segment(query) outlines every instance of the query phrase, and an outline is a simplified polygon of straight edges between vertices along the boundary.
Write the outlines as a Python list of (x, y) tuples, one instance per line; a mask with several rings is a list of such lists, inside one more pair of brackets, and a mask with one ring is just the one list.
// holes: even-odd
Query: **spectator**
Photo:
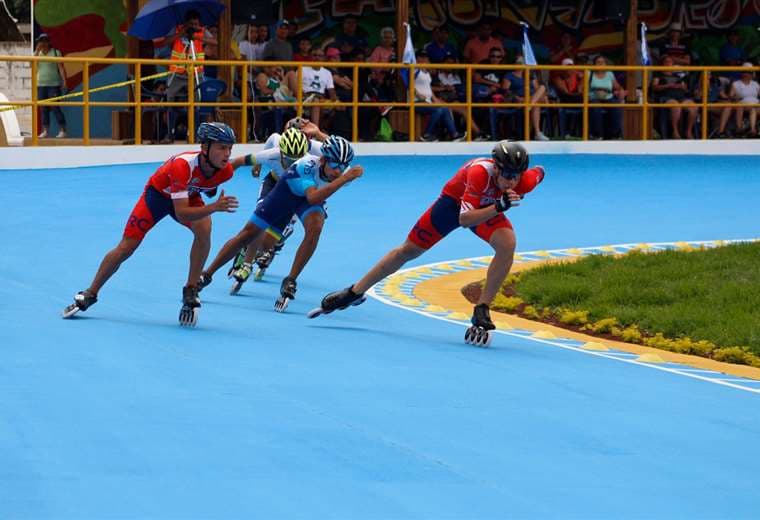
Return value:
[[(393, 101), (394, 95), (394, 84), (391, 78), (391, 75), (387, 69), (377, 68), (372, 68), (365, 83), (360, 85), (360, 94), (362, 102), (389, 102)], [(359, 127), (359, 136), (361, 140), (369, 141), (373, 141), (378, 132), (383, 115), (387, 113), (390, 107), (363, 107), (359, 108), (359, 118), (362, 123)]]
[(358, 26), (358, 18), (350, 14), (344, 18), (341, 32), (335, 37), (335, 44), (341, 52), (341, 56), (351, 56), (356, 51), (360, 51), (366, 56), (368, 44), (366, 32)]
[[(433, 79), (432, 87), (435, 94), (445, 102), (462, 102), (466, 99), (464, 82), (459, 71), (455, 69), (439, 69)], [(485, 139), (475, 119), (476, 118), (472, 118), (471, 126), (475, 140), (483, 140)], [(466, 107), (452, 107), (451, 110), (466, 122), (468, 116)], [(444, 58), (444, 63), (449, 64), (453, 64), (457, 63), (456, 56), (452, 53), (448, 53)]]
[(281, 132), (283, 128), (283, 122), (286, 110), (281, 107), (268, 107), (264, 105), (271, 102), (296, 101), (292, 95), (295, 91), (296, 75), (294, 71), (290, 71), (286, 74), (281, 66), (265, 66), (256, 78), (256, 101), (263, 112), (259, 122), (261, 134), (265, 139), (270, 133)]
[(577, 46), (572, 35), (567, 32), (563, 32), (560, 42), (560, 45), (551, 52), (550, 59), (552, 63), (559, 64), (568, 59), (575, 60), (577, 53)]
[(454, 56), (455, 60), (458, 58), (458, 53), (456, 47), (452, 44), (448, 42), (449, 34), (448, 28), (444, 25), (440, 25), (432, 31), (432, 41), (427, 44), (424, 49), (432, 63), (442, 63), (448, 55)]
[[(334, 86), (333, 75), (331, 71), (319, 65), (305, 66), (302, 69), (302, 87), (304, 95), (304, 101), (309, 102), (318, 102), (327, 99), (331, 101), (337, 101), (337, 98)], [(320, 122), (321, 107), (317, 106), (312, 106), (310, 120), (319, 128)], [(325, 52), (320, 48), (316, 48), (312, 50), (311, 59), (315, 62), (325, 62)]]
[[(760, 84), (753, 79), (753, 72), (750, 70), (741, 71), (741, 76), (739, 80), (734, 81), (731, 86), (729, 97), (736, 102), (746, 104), (758, 104), (760, 95)], [(737, 135), (746, 135), (753, 138), (758, 137), (757, 122), (757, 107), (736, 107), (735, 112), (735, 119), (737, 131)], [(725, 124), (729, 116), (725, 112), (721, 119), (721, 129), (725, 131)], [(745, 131), (744, 122), (744, 115), (746, 109), (749, 119), (749, 129)], [(747, 62), (742, 65), (749, 68), (753, 66), (751, 62)]]
[[(465, 139), (466, 134), (457, 132), (451, 110), (445, 107), (426, 107), (419, 105), (426, 103), (442, 103), (443, 101), (434, 94), (432, 90), (432, 78), (427, 69), (420, 68), (414, 80), (414, 85), (417, 102), (416, 111), (421, 114), (430, 114), (430, 119), (426, 128), (422, 136), (422, 141), (436, 141), (438, 140), (434, 132), (438, 132), (439, 122), (443, 125), (448, 133), (449, 137), (454, 141), (461, 141)], [(417, 53), (417, 63), (421, 65), (429, 63), (429, 59), (424, 51)]]
[(306, 37), (299, 38), (298, 46), (298, 50), (293, 56), (293, 61), (304, 62), (312, 61), (311, 52), (312, 54), (312, 43), (310, 39)]
[(383, 27), (380, 32), (380, 43), (373, 51), (367, 60), (368, 62), (381, 63), (396, 62), (395, 41), (395, 31), (390, 27)]
[[(197, 11), (189, 10), (185, 17), (185, 24), (178, 26), (174, 35), (168, 38), (172, 46), (171, 61), (191, 59), (194, 52), (196, 60), (201, 61), (205, 59), (204, 43), (215, 45), (219, 42), (200, 24), (200, 15)], [(174, 101), (187, 95), (187, 74), (189, 69), (196, 75), (198, 83), (203, 81), (204, 68), (200, 66), (195, 67), (180, 65), (170, 65), (169, 69), (172, 74), (168, 80), (167, 101)]]
[(678, 22), (671, 24), (669, 33), (666, 41), (660, 46), (660, 59), (667, 55), (672, 57), (675, 65), (683, 65), (687, 66), (691, 64), (691, 57), (690, 50), (686, 44), (682, 40), (682, 25)]
[[(502, 89), (510, 94), (512, 101), (517, 102), (525, 102), (525, 76), (523, 68), (507, 72), (502, 81)], [(532, 72), (529, 76), (530, 86), (531, 103), (548, 103), (548, 99), (546, 87), (540, 84)], [(530, 110), (530, 117), (534, 138), (536, 141), (548, 141), (549, 139), (541, 130), (541, 125), (540, 120), (542, 107), (532, 107)], [(516, 64), (521, 65), (525, 63), (522, 55), (518, 54), (516, 58)], [(495, 132), (494, 127), (491, 132)]]
[[(583, 71), (566, 69), (561, 71), (557, 71), (551, 77), (552, 86), (554, 87), (557, 97), (560, 103), (583, 103)], [(566, 108), (559, 108), (559, 127), (560, 135), (567, 139), (571, 137), (568, 131), (568, 116), (574, 111), (579, 114), (580, 109)], [(562, 59), (561, 65), (574, 65), (573, 59), (569, 58)]]
[[(39, 62), (37, 69), (37, 86), (38, 100), (42, 100), (61, 96), (66, 83), (66, 75), (62, 62)], [(37, 137), (42, 138), (49, 137), (50, 111), (52, 111), (58, 124), (59, 130), (56, 138), (66, 138), (66, 120), (60, 106), (48, 106), (42, 105), (42, 131)], [(38, 38), (34, 56), (61, 57), (61, 53), (50, 45), (48, 34), (42, 33)]]
[[(337, 98), (340, 102), (350, 102), (353, 98), (353, 72), (351, 68), (335, 67), (328, 68), (333, 75), (333, 81)], [(330, 125), (331, 133), (341, 136), (348, 139), (352, 139), (352, 123), (353, 111), (351, 107), (341, 106), (336, 106), (334, 112)], [(341, 60), (340, 52), (337, 48), (331, 47), (325, 51), (327, 61), (333, 63), (339, 63)]]
[(240, 42), (239, 47), (242, 58), (247, 61), (256, 61), (260, 60), (260, 52), (261, 48), (257, 44), (258, 42), (259, 28), (252, 24), (248, 26), (246, 39)]
[[(685, 105), (688, 112), (688, 118), (686, 130), (686, 139), (693, 139), (693, 129), (697, 118), (698, 110), (693, 100), (688, 95), (689, 88), (685, 77), (677, 72), (671, 70), (653, 73), (652, 88), (657, 103), (665, 103), (674, 105), (669, 109), (672, 137), (676, 139), (681, 139), (681, 124), (682, 110)], [(669, 55), (665, 55), (662, 59), (662, 66), (670, 67), (674, 65), (673, 58)]]
[(267, 42), (263, 50), (262, 59), (268, 61), (292, 61), (293, 57), (293, 50), (291, 45), (288, 41), (288, 34), (290, 23), (288, 20), (281, 20), (276, 25), (275, 38)]
[(263, 61), (263, 52), (265, 47), (269, 40), (269, 25), (258, 25), (258, 37), (254, 46), (257, 58), (259, 60)]
[[(727, 86), (731, 87), (728, 79), (717, 75), (713, 75), (710, 71), (706, 71), (708, 82), (708, 94), (707, 99), (709, 104), (730, 102)], [(711, 115), (717, 115), (720, 122), (717, 128), (711, 133), (709, 137), (713, 137), (716, 133), (720, 139), (727, 137), (725, 130), (726, 125), (733, 110), (731, 107), (708, 107), (708, 113)], [(693, 91), (694, 98), (699, 104), (702, 100), (702, 84), (696, 84)], [(723, 114), (725, 114), (725, 122), (723, 119)]]
[[(502, 90), (502, 77), (504, 72), (497, 69), (483, 69), (473, 71), (473, 96), (476, 101), (499, 101), (494, 99), (494, 95), (505, 94)], [(480, 64), (497, 65), (503, 65), (505, 55), (503, 49), (496, 47), (492, 47), (490, 51), (487, 59), (481, 61)]]
[(504, 49), (501, 41), (492, 36), (492, 27), (491, 23), (487, 21), (483, 21), (479, 26), (477, 30), (477, 36), (467, 41), (463, 54), (465, 63), (475, 64), (480, 63), (487, 59), (492, 48), (497, 47), (504, 55)]
[[(747, 52), (741, 44), (739, 32), (735, 29), (732, 29), (727, 36), (727, 42), (720, 48), (720, 64), (726, 66), (738, 66), (747, 60)], [(722, 76), (726, 77), (733, 82), (734, 81), (740, 79), (741, 74), (738, 70), (729, 72), (721, 73)]]
[[(622, 88), (611, 71), (595, 70), (591, 75), (589, 99), (590, 103), (621, 103), (628, 91)], [(622, 137), (622, 109), (614, 108), (590, 108), (589, 113), (592, 138), (601, 139), (608, 137), (617, 139)], [(607, 59), (599, 54), (594, 61), (594, 65), (602, 67), (607, 65)], [(608, 117), (608, 124), (604, 124), (604, 115)]]

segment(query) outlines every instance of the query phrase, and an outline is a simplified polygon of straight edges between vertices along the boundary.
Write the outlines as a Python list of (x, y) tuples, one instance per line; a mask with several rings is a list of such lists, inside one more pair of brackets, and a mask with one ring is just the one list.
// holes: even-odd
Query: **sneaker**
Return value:
[(62, 128), (56, 136), (56, 138), (66, 138), (67, 136), (66, 132)]
[(539, 133), (536, 133), (534, 140), (539, 141), (548, 141), (550, 140), (546, 135), (541, 132), (537, 132)]
[(421, 141), (426, 142), (438, 142), (438, 138), (432, 135), (422, 135), (420, 138)]
[(463, 132), (465, 133), (461, 133), (454, 136), (452, 140), (454, 142), (461, 142), (465, 140), (466, 140), (467, 134), (467, 132)]
[(480, 134), (476, 136), (473, 140), (477, 142), (489, 141), (491, 140), (489, 135), (484, 133), (480, 133)]
[(38, 136), (38, 138), (47, 138), (49, 134), (48, 133), (47, 129), (43, 129), (43, 130)]

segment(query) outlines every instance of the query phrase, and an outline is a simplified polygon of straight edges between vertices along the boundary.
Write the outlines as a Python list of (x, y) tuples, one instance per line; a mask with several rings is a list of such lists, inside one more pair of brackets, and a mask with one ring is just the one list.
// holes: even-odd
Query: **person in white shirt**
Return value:
[(257, 42), (259, 31), (258, 27), (254, 25), (249, 25), (247, 33), (247, 39), (240, 42), (239, 46), (241, 57), (248, 61), (256, 61), (260, 60), (260, 54), (262, 46), (257, 45)]
[[(333, 102), (337, 100), (332, 72), (328, 69), (317, 64), (309, 67), (304, 66), (302, 70), (302, 90), (304, 94), (304, 102), (317, 102), (327, 99)], [(320, 47), (312, 49), (311, 55), (312, 60), (317, 63), (326, 61), (325, 53)], [(319, 128), (320, 124), (321, 107), (314, 105), (311, 109), (311, 115), (310, 120)]]
[[(414, 85), (416, 97), (416, 112), (422, 114), (429, 114), (430, 118), (422, 137), (422, 141), (437, 141), (438, 139), (434, 133), (437, 129), (440, 123), (444, 125), (449, 135), (453, 141), (461, 141), (467, 136), (457, 132), (451, 109), (444, 107), (425, 107), (424, 103), (444, 103), (441, 99), (433, 93), (432, 86), (432, 78), (429, 71), (423, 68), (420, 68), (414, 79)], [(424, 50), (417, 53), (416, 57), (418, 65), (423, 65), (430, 62), (427, 54)]]
[[(750, 70), (746, 70), (741, 73), (740, 79), (733, 82), (730, 93), (730, 97), (740, 103), (751, 104), (758, 104), (760, 95), (760, 84), (753, 79), (753, 72)], [(746, 109), (750, 124), (748, 137), (758, 137), (757, 122), (757, 117), (758, 109), (755, 107), (737, 107), (735, 113), (737, 132), (742, 132), (744, 115)], [(749, 68), (753, 66), (751, 62), (747, 62), (742, 65)]]

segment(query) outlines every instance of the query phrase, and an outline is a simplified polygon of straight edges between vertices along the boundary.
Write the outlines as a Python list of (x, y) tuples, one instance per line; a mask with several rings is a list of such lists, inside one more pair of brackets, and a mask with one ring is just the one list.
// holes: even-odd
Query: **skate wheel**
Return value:
[(179, 321), (180, 326), (189, 327), (195, 327), (197, 323), (198, 315), (198, 308), (183, 307), (180, 312)]
[(289, 298), (285, 297), (279, 297), (275, 303), (274, 308), (275, 311), (280, 313), (284, 312), (287, 307), (290, 300)]
[(468, 327), (466, 330), (464, 338), (466, 344), (473, 344), (475, 335), (474, 327)]
[(71, 304), (65, 308), (62, 314), (62, 319), (67, 319), (73, 316), (78, 312), (79, 312), (80, 308), (74, 303), (75, 304)]
[(265, 269), (260, 269), (255, 273), (254, 277), (254, 281), (261, 281), (263, 278), (266, 271)]
[(241, 282), (235, 281), (232, 286), (230, 290), (230, 294), (232, 295), (236, 295), (240, 290), (243, 284), (243, 282)]
[(483, 330), (482, 333), (479, 338), (479, 342), (476, 344), (479, 346), (485, 348), (489, 347), (491, 343), (492, 337), (492, 336), (491, 332), (487, 330)]
[(320, 307), (313, 309), (307, 313), (307, 318), (312, 319), (317, 317), (323, 314), (326, 314), (321, 307)]

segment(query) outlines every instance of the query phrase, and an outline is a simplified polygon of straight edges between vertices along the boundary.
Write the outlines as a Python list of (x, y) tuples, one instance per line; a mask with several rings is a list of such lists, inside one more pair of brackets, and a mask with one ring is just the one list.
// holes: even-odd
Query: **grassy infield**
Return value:
[(573, 263), (547, 265), (516, 275), (511, 275), (493, 305), (494, 310), (516, 313), (528, 318), (558, 323), (581, 331), (672, 351), (698, 355), (724, 361), (760, 367), (760, 242), (692, 251), (666, 251), (653, 254), (634, 252), (621, 257), (592, 256)]

